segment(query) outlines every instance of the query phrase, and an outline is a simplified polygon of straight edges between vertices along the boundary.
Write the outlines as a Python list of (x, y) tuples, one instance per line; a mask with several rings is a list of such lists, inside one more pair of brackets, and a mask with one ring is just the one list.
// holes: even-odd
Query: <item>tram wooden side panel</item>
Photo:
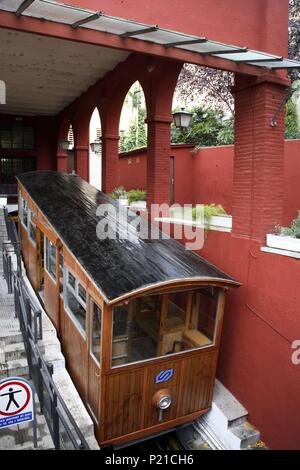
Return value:
[(45, 309), (47, 313), (54, 325), (58, 332), (59, 330), (59, 299), (57, 293), (57, 287), (56, 283), (48, 273), (44, 269), (44, 301)]
[[(111, 373), (103, 375), (101, 379), (105, 381), (105, 411), (104, 418), (100, 423), (102, 430), (101, 441), (106, 441), (150, 428), (163, 426), (169, 422), (174, 426), (182, 422), (182, 418), (189, 415), (195, 417), (211, 406), (215, 370), (218, 352), (214, 349), (209, 351), (201, 351), (184, 358), (177, 358), (171, 361), (162, 360), (157, 364), (138, 366), (130, 371), (117, 369)], [(156, 390), (167, 389), (171, 392), (172, 404), (169, 409), (163, 411), (161, 422), (158, 418), (158, 409), (153, 406), (152, 399)], [(156, 383), (156, 376), (161, 372), (173, 369), (173, 375), (171, 379), (162, 383)]]

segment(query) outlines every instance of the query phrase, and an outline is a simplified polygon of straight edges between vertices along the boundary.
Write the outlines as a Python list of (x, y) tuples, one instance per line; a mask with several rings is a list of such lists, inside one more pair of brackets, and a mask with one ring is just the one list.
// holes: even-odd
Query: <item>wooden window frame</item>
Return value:
[[(111, 326), (110, 355), (110, 370), (115, 370), (119, 368), (138, 366), (143, 363), (149, 363), (156, 361), (169, 360), (169, 358), (175, 359), (181, 356), (189, 355), (192, 353), (198, 352), (219, 347), (221, 331), (221, 325), (223, 317), (223, 309), (224, 299), (223, 289), (219, 287), (213, 287), (218, 290), (218, 295), (216, 301), (216, 313), (214, 327), (214, 333), (212, 343), (182, 351), (171, 353), (172, 354), (161, 355), (139, 361), (130, 362), (114, 366), (113, 367), (112, 362), (113, 332), (114, 307), (112, 305)], [(174, 293), (172, 292), (157, 294), (158, 293), (152, 295), (162, 295), (162, 305), (165, 304), (165, 311), (167, 303), (166, 300), (169, 294)], [(190, 290), (193, 296), (201, 287)], [(191, 299), (188, 299), (187, 304), (187, 308), (192, 307), (191, 303)], [(186, 326), (190, 316), (186, 312)], [(166, 316), (166, 311), (161, 314)], [(160, 309), (164, 309), (163, 305)], [(178, 290), (173, 292), (179, 292)], [(118, 305), (114, 306), (118, 307)]]
[[(77, 279), (73, 272), (64, 264), (63, 275), (63, 290), (64, 308), (70, 318), (78, 331), (82, 335), (85, 340), (87, 340), (87, 332), (88, 324), (87, 319), (88, 311), (87, 307), (89, 302), (88, 293), (86, 288), (79, 279)], [(85, 329), (83, 329), (80, 323), (70, 308), (68, 304), (68, 293), (67, 291), (68, 289), (85, 311)], [(78, 288), (79, 284), (85, 290), (86, 294), (86, 302), (84, 302), (78, 293)], [(69, 282), (69, 272), (75, 279), (75, 289)]]
[[(89, 338), (90, 336), (89, 352), (91, 356), (99, 368), (100, 369), (101, 368), (102, 350), (102, 345), (103, 323), (103, 308), (100, 306), (98, 302), (96, 302), (94, 298), (90, 296), (89, 302), (90, 308), (90, 327)], [(97, 306), (100, 311), (100, 323), (101, 327), (100, 334), (100, 361), (96, 358), (92, 350), (93, 340), (93, 321), (94, 315), (93, 308), (93, 304)]]
[[(56, 250), (56, 254), (55, 265), (56, 267), (57, 257), (57, 248), (53, 242), (45, 235), (44, 236), (44, 269), (51, 279), (55, 284), (57, 283), (57, 279), (53, 275), (48, 269), (48, 265), (47, 258), (48, 260), (47, 253), (47, 241), (52, 244), (55, 248)], [(55, 275), (56, 277), (56, 274)]]

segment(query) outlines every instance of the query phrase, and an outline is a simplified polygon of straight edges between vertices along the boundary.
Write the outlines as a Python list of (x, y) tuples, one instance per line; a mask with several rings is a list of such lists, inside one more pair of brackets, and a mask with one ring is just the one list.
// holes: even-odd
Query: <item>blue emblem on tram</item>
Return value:
[(156, 377), (156, 381), (155, 379), (156, 384), (158, 384), (167, 381), (172, 378), (173, 374), (174, 376), (174, 371), (173, 369), (169, 369), (165, 371), (161, 371)]

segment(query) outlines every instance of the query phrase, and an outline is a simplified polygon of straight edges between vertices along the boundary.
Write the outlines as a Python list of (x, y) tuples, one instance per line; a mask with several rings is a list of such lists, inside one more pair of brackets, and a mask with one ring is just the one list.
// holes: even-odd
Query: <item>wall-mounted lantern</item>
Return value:
[(68, 140), (63, 140), (59, 141), (59, 147), (63, 150), (67, 151), (69, 149), (70, 141)]
[(90, 143), (90, 148), (92, 152), (99, 155), (100, 154), (101, 154), (102, 147), (102, 143), (100, 139), (96, 139), (95, 141)]
[(174, 123), (177, 128), (185, 129), (190, 125), (193, 114), (187, 111), (183, 108), (181, 108), (181, 111), (176, 112), (172, 113)]

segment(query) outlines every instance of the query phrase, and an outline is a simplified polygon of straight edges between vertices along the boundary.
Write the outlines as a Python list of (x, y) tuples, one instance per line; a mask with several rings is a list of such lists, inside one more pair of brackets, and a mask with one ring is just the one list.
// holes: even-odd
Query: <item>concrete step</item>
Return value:
[(5, 364), (6, 368), (6, 373), (7, 375), (3, 377), (2, 378), (15, 376), (20, 377), (28, 378), (29, 374), (29, 370), (27, 360), (26, 358), (20, 358), (22, 359), (12, 360)]
[(250, 448), (258, 442), (260, 438), (260, 432), (256, 429), (247, 421), (237, 426), (231, 427), (230, 429), (236, 438), (236, 439), (239, 444), (241, 449), (248, 449)]
[(254, 445), (260, 438), (260, 432), (248, 423), (248, 412), (226, 388), (216, 379), (212, 404), (210, 411), (194, 422), (194, 426), (201, 436), (206, 438), (210, 446), (214, 449), (237, 450), (246, 449)]
[(24, 344), (20, 342), (21, 343), (14, 343), (5, 345), (3, 348), (0, 348), (0, 362), (3, 363), (7, 363), (13, 360), (17, 360), (22, 358), (26, 358), (26, 353), (25, 349)]
[(0, 337), (0, 348), (3, 348), (8, 345), (17, 344), (22, 342), (23, 340), (22, 333), (20, 332), (18, 333), (12, 333), (11, 335), (3, 336), (5, 337)]

